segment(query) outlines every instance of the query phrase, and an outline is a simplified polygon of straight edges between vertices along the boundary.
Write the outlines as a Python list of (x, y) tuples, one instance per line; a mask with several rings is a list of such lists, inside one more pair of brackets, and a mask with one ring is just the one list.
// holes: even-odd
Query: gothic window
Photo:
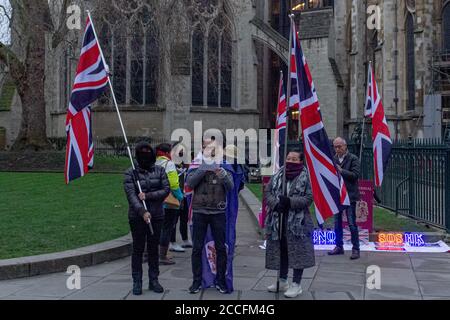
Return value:
[(443, 46), (445, 51), (450, 52), (450, 3), (447, 3), (444, 8), (443, 11), (442, 19), (443, 23), (443, 42), (444, 46)]
[[(141, 12), (132, 18), (127, 19), (119, 16), (113, 21), (109, 23), (105, 21), (100, 25), (99, 40), (111, 73), (111, 79), (118, 104), (129, 106), (142, 106), (156, 104), (157, 100), (157, 88), (159, 69), (159, 48), (155, 33), (155, 26), (149, 27), (148, 18), (148, 12), (145, 14)], [(112, 102), (109, 91), (100, 100), (100, 104), (111, 104)]]
[(200, 106), (204, 105), (203, 85), (204, 71), (204, 34), (201, 28), (197, 27), (194, 32), (192, 38), (192, 104), (195, 106)]
[(406, 74), (407, 96), (407, 110), (415, 110), (415, 46), (414, 23), (414, 19), (412, 14), (408, 13), (406, 19)]
[(200, 8), (198, 11), (200, 16), (204, 12), (211, 14), (201, 18), (195, 17), (196, 23), (192, 35), (192, 105), (197, 106), (222, 107), (231, 107), (232, 103), (232, 56), (233, 52), (232, 39), (232, 28), (224, 7), (221, 5), (215, 8), (210, 2), (201, 2), (204, 0), (198, 0)]
[(216, 28), (211, 28), (208, 38), (208, 106), (213, 106), (217, 107), (219, 104), (218, 98), (219, 99), (218, 89), (219, 85), (218, 77), (219, 73), (219, 56), (220, 52), (219, 41), (219, 33)]

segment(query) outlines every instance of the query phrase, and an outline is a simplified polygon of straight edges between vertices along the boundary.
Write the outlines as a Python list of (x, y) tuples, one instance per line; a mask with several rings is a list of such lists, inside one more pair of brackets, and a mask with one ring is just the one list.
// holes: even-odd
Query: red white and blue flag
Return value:
[(391, 153), (392, 147), (392, 143), (389, 128), (386, 119), (381, 97), (379, 93), (372, 66), (369, 62), (368, 75), (367, 94), (365, 110), (365, 116), (372, 118), (372, 140), (373, 144), (374, 166), (375, 184), (377, 187), (381, 187), (385, 170), (386, 170)]
[(313, 81), (308, 64), (302, 50), (295, 25), (293, 24), (292, 36), (293, 35), (291, 51), (291, 89), (290, 106), (295, 109), (299, 107), (303, 139), (305, 156), (309, 172), (317, 220), (321, 224), (327, 219), (344, 210), (350, 205), (348, 194), (342, 177), (338, 171), (332, 155), (331, 146), (323, 122), (316, 90)]
[(273, 172), (274, 174), (279, 171), (282, 166), (280, 156), (280, 146), (285, 143), (286, 126), (287, 118), (286, 97), (285, 90), (283, 80), (283, 73), (281, 73), (280, 77), (279, 92), (279, 96), (277, 110), (277, 116), (275, 133), (274, 138), (274, 142), (272, 154)]
[(106, 88), (108, 83), (108, 74), (102, 59), (101, 50), (94, 31), (93, 26), (89, 18), (88, 18), (83, 40), (82, 49), (73, 88), (70, 99), (66, 122), (67, 139), (65, 169), (65, 180), (67, 184), (74, 180), (83, 176), (93, 167), (94, 148), (93, 146), (91, 116), (90, 104), (96, 100), (102, 95)]

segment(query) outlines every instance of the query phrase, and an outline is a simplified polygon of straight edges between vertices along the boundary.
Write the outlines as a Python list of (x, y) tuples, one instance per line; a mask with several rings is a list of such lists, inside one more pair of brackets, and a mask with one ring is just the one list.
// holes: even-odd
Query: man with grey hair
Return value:
[[(338, 169), (344, 180), (350, 200), (351, 206), (347, 209), (345, 211), (351, 234), (351, 241), (353, 246), (352, 251), (351, 260), (359, 259), (360, 255), (359, 233), (356, 221), (356, 204), (360, 199), (358, 183), (360, 172), (360, 162), (358, 156), (349, 153), (347, 143), (343, 138), (339, 137), (333, 141), (334, 150), (336, 151), (335, 160)], [(343, 212), (339, 212), (335, 217), (336, 248), (327, 254), (331, 255), (340, 255), (344, 254), (342, 217)]]

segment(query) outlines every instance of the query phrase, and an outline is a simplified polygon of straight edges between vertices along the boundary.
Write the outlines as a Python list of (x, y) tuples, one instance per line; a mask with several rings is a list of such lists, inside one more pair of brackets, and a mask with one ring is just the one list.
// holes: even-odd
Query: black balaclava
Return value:
[(149, 170), (153, 167), (156, 162), (156, 156), (154, 151), (150, 144), (146, 142), (141, 142), (139, 143), (138, 143), (135, 150), (136, 150), (136, 157), (138, 164), (140, 168), (145, 170)]

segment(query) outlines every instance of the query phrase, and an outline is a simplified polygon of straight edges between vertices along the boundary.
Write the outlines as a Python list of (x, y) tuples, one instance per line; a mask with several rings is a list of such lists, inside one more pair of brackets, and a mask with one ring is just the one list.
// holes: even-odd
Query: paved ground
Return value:
[[(235, 300), (239, 299), (264, 300), (284, 299), (266, 291), (266, 287), (276, 279), (276, 272), (264, 270), (264, 252), (258, 247), (261, 243), (254, 224), (247, 210), (241, 209), (239, 216), (236, 255), (234, 262), (235, 292), (230, 295), (221, 295), (214, 289), (209, 289), (200, 294), (192, 295), (188, 293), (187, 289), (191, 283), (190, 252), (174, 255), (176, 265), (168, 267), (161, 267), (160, 281), (166, 290), (164, 294), (156, 294), (145, 290), (143, 295), (136, 298), (130, 294), (131, 287), (130, 262), (128, 258), (97, 266), (81, 269), (81, 289), (72, 291), (67, 289), (66, 284), (69, 275), (63, 273), (16, 280), (0, 281), (0, 300), (73, 299), (105, 299), (200, 300)], [(309, 300), (316, 299), (439, 299), (450, 299), (450, 254), (362, 253), (362, 258), (354, 263), (349, 260), (349, 252), (346, 256), (332, 257), (326, 256), (325, 252), (317, 251), (317, 267), (306, 270), (303, 282), (304, 294), (297, 299)], [(375, 264), (381, 268), (381, 290), (366, 289), (366, 268)]]

